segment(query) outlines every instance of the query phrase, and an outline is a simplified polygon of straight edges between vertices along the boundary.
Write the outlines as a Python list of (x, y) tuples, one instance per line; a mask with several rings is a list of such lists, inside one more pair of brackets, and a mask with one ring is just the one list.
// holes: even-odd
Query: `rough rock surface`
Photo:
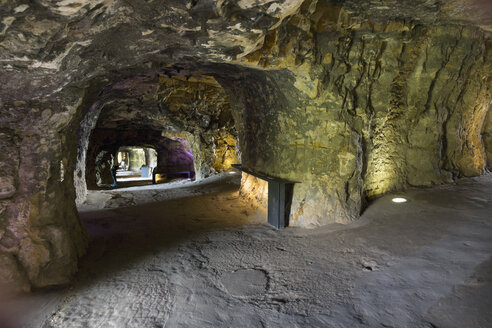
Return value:
[(177, 78), (170, 78), (162, 72), (135, 76), (121, 81), (106, 89), (83, 119), (79, 132), (80, 138), (76, 171), (80, 173), (75, 182), (77, 193), (77, 204), (83, 203), (87, 191), (86, 186), (94, 188), (96, 164), (95, 159), (101, 150), (109, 151), (114, 155), (118, 147), (124, 144), (161, 148), (160, 162), (164, 161), (166, 149), (173, 141), (169, 139), (184, 139), (194, 154), (194, 169), (199, 179), (229, 169), (231, 163), (237, 162), (236, 135), (228, 97), (224, 90), (212, 76)]
[[(96, 188), (97, 176), (98, 158), (99, 154), (111, 154), (115, 157), (118, 150), (121, 145), (128, 145), (144, 147), (153, 147), (157, 153), (157, 166), (161, 173), (187, 171), (194, 174), (193, 159), (192, 154), (189, 154), (190, 148), (185, 140), (163, 137), (159, 131), (142, 129), (134, 130), (106, 129), (96, 129), (91, 134), (91, 140), (87, 154), (86, 180), (89, 187)], [(111, 174), (109, 165), (106, 166), (106, 176)], [(184, 153), (186, 159), (180, 159)], [(99, 162), (103, 162), (102, 158)]]
[[(101, 151), (115, 154), (120, 145), (128, 145), (154, 147), (158, 153), (158, 166), (169, 172), (169, 160), (186, 144), (185, 149), (193, 151), (195, 168), (186, 166), (180, 168), (173, 164), (173, 171), (191, 171), (201, 178), (230, 169), (230, 164), (237, 162), (239, 156), (236, 144), (236, 134), (228, 98), (223, 89), (212, 77), (206, 76), (179, 78), (169, 78), (163, 74), (147, 74), (123, 80), (104, 90), (102, 95), (91, 105), (90, 110), (83, 119), (79, 129), (78, 160), (76, 164), (76, 174), (75, 184), (77, 192), (77, 204), (85, 201), (86, 187), (96, 188), (97, 156)], [(109, 165), (106, 169), (106, 180), (110, 181), (108, 171)]]
[(486, 153), (487, 162), (487, 166), (489, 171), (492, 171), (492, 111), (489, 110), (486, 117), (484, 125), (484, 128), (482, 136)]
[(266, 216), (256, 217), (251, 207), (237, 194), (239, 177), (213, 178), (190, 184), (161, 185), (106, 191), (91, 191), (87, 202), (81, 209), (81, 216), (94, 238), (76, 281), (71, 288), (56, 292), (36, 294), (0, 307), (15, 315), (15, 309), (22, 312), (17, 317), (29, 327), (215, 327), (423, 327), (488, 327), (492, 319), (490, 294), (492, 290), (492, 217), (492, 178), (490, 174), (479, 178), (467, 179), (451, 186), (440, 186), (423, 190), (413, 189), (404, 193), (409, 201), (404, 204), (393, 204), (389, 194), (371, 204), (360, 220), (346, 225), (334, 224), (314, 229), (289, 228), (277, 231), (265, 225)]
[[(152, 1), (92, 0), (76, 2), (35, 1), (11, 1), (0, 2), (0, 128), (2, 148), (7, 150), (0, 169), (0, 255), (6, 265), (1, 266), (0, 275), (9, 279), (16, 276), (19, 289), (65, 283), (73, 273), (88, 242), (74, 206), (75, 195), (86, 195), (85, 164), (90, 132), (96, 127), (103, 108), (146, 87), (148, 77), (157, 78), (154, 108), (167, 94), (162, 86), (171, 81), (203, 80), (213, 76), (228, 96), (235, 130), (215, 130), (224, 133), (217, 155), (239, 153), (242, 164), (252, 170), (303, 182), (294, 188), (291, 223), (300, 226), (314, 226), (335, 222), (346, 223), (359, 217), (367, 199), (412, 186), (426, 186), (453, 181), (456, 177), (477, 175), (484, 172), (487, 157), (482, 137), (483, 125), (491, 100), (490, 4), (480, 1), (414, 1), (244, 0)], [(192, 135), (195, 143), (201, 142), (195, 134), (178, 130), (170, 132)], [(195, 122), (207, 122), (206, 117), (192, 117)], [(232, 152), (230, 138), (238, 140)], [(127, 85), (129, 79), (140, 83)], [(63, 166), (64, 180), (59, 179)], [(214, 168), (215, 156), (209, 165)]]

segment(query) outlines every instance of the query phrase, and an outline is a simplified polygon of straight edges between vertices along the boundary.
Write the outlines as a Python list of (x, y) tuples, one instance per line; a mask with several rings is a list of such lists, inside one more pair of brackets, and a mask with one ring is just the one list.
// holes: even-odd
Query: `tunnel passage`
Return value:
[[(114, 182), (111, 173), (111, 160), (116, 164), (121, 171), (127, 171), (126, 176), (131, 175), (131, 171), (142, 175), (142, 165), (147, 167), (146, 176), (154, 180), (155, 174), (163, 175), (157, 179), (165, 182), (167, 175), (170, 179), (174, 177), (180, 177), (179, 173), (188, 172), (186, 177), (191, 180), (195, 178), (195, 171), (192, 151), (187, 141), (179, 138), (164, 137), (160, 131), (139, 129), (139, 130), (104, 129), (100, 128), (92, 132), (87, 154), (86, 180), (90, 189), (95, 189), (103, 185), (110, 185)], [(151, 159), (150, 153), (155, 152), (155, 158)], [(120, 176), (117, 171), (116, 177)]]
[[(51, 5), (45, 1), (16, 8), (14, 2), (1, 2), (0, 7), (6, 18), (1, 31), (1, 117), (0, 226), (2, 279), (21, 289), (66, 283), (77, 268), (77, 262), (88, 242), (74, 204), (84, 201), (87, 185), (96, 181), (89, 162), (98, 154), (87, 155), (93, 129), (157, 130), (162, 136), (187, 140), (193, 151), (197, 180), (238, 162), (249, 169), (301, 183), (294, 190), (290, 223), (306, 227), (336, 222), (346, 223), (358, 218), (366, 200), (395, 190), (451, 182), (458, 177), (482, 174), (486, 157), (480, 128), (490, 104), (491, 41), (477, 16), (449, 9), (456, 6), (429, 6), (426, 1), (393, 1), (381, 6), (359, 1), (281, 1), (268, 7), (264, 1), (246, 1), (235, 7), (231, 1), (206, 1), (142, 2), (136, 7), (127, 1), (96, 1), (83, 6)], [(248, 176), (252, 199), (258, 199), (264, 189)], [(64, 170), (63, 182), (59, 179), (62, 166)]]
[[(97, 156), (93, 140), (104, 140), (104, 136), (126, 133), (152, 135), (156, 137), (179, 138), (188, 141), (192, 149), (197, 179), (215, 172), (214, 164), (219, 157), (219, 169), (229, 162), (238, 163), (251, 170), (299, 182), (293, 192), (290, 225), (314, 226), (335, 221), (345, 223), (358, 218), (365, 197), (369, 192), (372, 197), (390, 189), (389, 185), (404, 187), (407, 175), (430, 181), (426, 175), (435, 176), (436, 172), (426, 168), (436, 164), (441, 155), (427, 156), (407, 167), (406, 172), (397, 171), (409, 163), (396, 157), (415, 151), (413, 144), (401, 144), (385, 139), (388, 132), (395, 133), (395, 127), (403, 128), (404, 117), (394, 117), (398, 125), (366, 126), (357, 125), (361, 118), (348, 113), (341, 104), (344, 98), (338, 91), (334, 92), (338, 100), (333, 102), (327, 92), (335, 81), (327, 84), (321, 98), (317, 98), (303, 91), (298, 78), (289, 70), (260, 70), (225, 64), (185, 63), (177, 67), (171, 66), (152, 73), (128, 77), (105, 88), (83, 111), (84, 115), (77, 122), (78, 140), (78, 155), (70, 151), (77, 163), (66, 160), (68, 170), (75, 168), (74, 173), (77, 201), (82, 202), (85, 196), (86, 181), (96, 181), (90, 160)], [(196, 100), (172, 105), (171, 99), (176, 85), (199, 84), (204, 80), (210, 81), (213, 76), (213, 95), (222, 90), (220, 99), (229, 99), (230, 114), (204, 115), (203, 111), (212, 109), (199, 97), (207, 92), (196, 92)], [(259, 180), (246, 176), (242, 185), (242, 194), (260, 205), (265, 204), (266, 188)], [(441, 152), (441, 148), (436, 149), (434, 141), (437, 136), (427, 130), (420, 130), (416, 124), (410, 134), (412, 139), (429, 146), (429, 153), (433, 150)], [(43, 273), (34, 273), (37, 286), (49, 284)], [(461, 157), (450, 153), (446, 166)], [(379, 144), (385, 145), (388, 151), (377, 156)], [(451, 174), (443, 169), (438, 179), (447, 179)], [(66, 280), (73, 268), (60, 272)], [(460, 121), (447, 121), (448, 133), (452, 126)], [(399, 165), (385, 160), (377, 164), (389, 155)], [(454, 150), (457, 145), (448, 143), (448, 151)], [(133, 145), (151, 147), (152, 143)], [(59, 268), (64, 263), (53, 260)], [(115, 143), (115, 148), (125, 142)], [(178, 99), (189, 99), (184, 95)], [(74, 188), (65, 184), (63, 188)]]
[[(157, 153), (154, 148), (146, 147), (124, 146), (120, 146), (117, 150), (115, 155), (111, 150), (115, 148), (103, 148), (96, 157), (94, 165), (95, 165), (95, 173), (96, 183), (98, 187), (105, 187), (110, 186), (115, 183), (115, 177), (142, 177), (143, 179), (151, 177), (152, 170), (157, 166)], [(115, 165), (116, 173), (114, 178), (110, 169)]]
[(152, 173), (152, 182), (155, 183), (170, 181), (181, 178), (185, 178), (190, 181), (195, 180), (194, 157), (189, 145), (185, 140), (178, 138), (168, 140), (171, 140), (166, 144), (167, 148), (159, 149), (158, 154), (158, 162)]
[(122, 169), (136, 173), (141, 173), (141, 167), (144, 166), (151, 168), (155, 167), (157, 162), (157, 154), (155, 148), (145, 147), (140, 147), (128, 146), (124, 145), (126, 146), (122, 146), (118, 149), (116, 159)]
[(90, 189), (96, 188), (97, 182), (95, 160), (102, 150), (115, 156), (116, 148), (122, 145), (153, 147), (157, 152), (157, 162), (153, 169), (152, 177), (155, 182), (181, 177), (185, 177), (190, 180), (199, 179), (230, 169), (230, 164), (238, 162), (237, 134), (232, 116), (229, 97), (213, 77), (205, 75), (183, 77), (175, 76), (171, 77), (163, 73), (155, 72), (138, 75), (124, 79), (105, 89), (86, 115), (79, 128), (81, 137), (77, 167), (80, 176), (76, 175), (75, 184), (77, 189), (78, 203), (82, 202), (85, 196), (85, 186)]

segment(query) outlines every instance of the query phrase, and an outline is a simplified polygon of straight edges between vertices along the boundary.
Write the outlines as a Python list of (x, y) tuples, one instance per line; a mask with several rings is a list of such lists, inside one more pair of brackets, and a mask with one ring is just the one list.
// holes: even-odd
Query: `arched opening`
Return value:
[(140, 185), (150, 182), (152, 179), (152, 172), (157, 164), (157, 153), (155, 149), (150, 147), (128, 146), (120, 146), (114, 155), (109, 149), (99, 151), (95, 160), (95, 170), (96, 186), (105, 188), (117, 185), (117, 182)]
[[(181, 178), (191, 181), (199, 180), (218, 173), (231, 170), (231, 164), (238, 163), (240, 157), (237, 131), (235, 126), (228, 94), (213, 76), (198, 73), (194, 76), (170, 76), (161, 71), (131, 76), (106, 87), (92, 105), (80, 124), (79, 133), (81, 140), (79, 144), (75, 178), (78, 205), (84, 201), (86, 190), (108, 185), (110, 178), (108, 162), (111, 155), (118, 164), (123, 163), (124, 169), (130, 152), (120, 153), (120, 161), (117, 155), (117, 148), (123, 145), (155, 148), (157, 155), (157, 163), (149, 168), (153, 184)], [(106, 177), (106, 181), (101, 183), (97, 175)], [(100, 173), (100, 166), (104, 166), (106, 173)]]
[[(0, 1), (0, 67), (0, 232), (0, 293), (4, 285), (20, 291), (69, 283), (78, 269), (79, 259), (89, 247), (76, 287), (45, 324), (33, 326), (225, 326), (234, 319), (247, 326), (325, 326), (338, 322), (375, 326), (395, 324), (395, 312), (408, 321), (403, 326), (433, 325), (428, 316), (453, 285), (469, 278), (486, 253), (489, 183), (455, 192), (434, 193), (435, 204), (426, 203), (429, 193), (412, 193), (406, 188), (437, 185), (484, 173), (487, 157), (490, 165), (490, 124), (482, 125), (490, 103), (490, 27), (487, 19), (469, 13), (486, 13), (473, 1), (412, 1), (345, 1), (317, 0), (243, 1), (223, 0), (157, 1), (90, 0), (81, 2), (65, 1)], [(252, 204), (264, 204), (267, 189), (255, 176), (302, 182), (294, 186), (289, 225), (301, 227), (329, 226), (314, 230), (292, 229), (276, 232), (246, 225), (255, 221)], [(147, 165), (132, 164), (131, 147), (154, 148), (157, 158), (152, 174), (159, 183), (127, 187), (111, 177), (112, 161), (122, 165), (129, 178)], [(350, 226), (369, 202), (381, 204), (386, 218), (375, 217)], [(400, 191), (409, 202), (399, 204), (385, 203), (384, 194)], [(239, 163), (252, 175), (229, 174), (230, 163)], [(458, 218), (455, 201), (477, 205)], [(409, 290), (408, 280), (414, 292), (395, 296), (383, 283)], [(419, 264), (411, 273), (435, 269), (414, 279), (406, 268)], [(433, 281), (432, 277), (446, 277), (446, 286)], [(449, 255), (453, 249), (461, 260)], [(412, 321), (416, 314), (425, 320)]]
[(157, 152), (155, 149), (148, 147), (124, 146), (120, 146), (117, 152), (116, 160), (119, 167), (123, 172), (117, 174), (117, 176), (127, 176), (147, 178), (151, 177), (152, 171), (157, 165)]

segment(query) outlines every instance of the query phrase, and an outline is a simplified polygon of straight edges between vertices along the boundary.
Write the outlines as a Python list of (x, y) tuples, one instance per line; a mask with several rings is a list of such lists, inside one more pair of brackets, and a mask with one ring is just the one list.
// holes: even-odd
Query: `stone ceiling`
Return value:
[(129, 72), (138, 72), (156, 65), (160, 67), (186, 60), (216, 62), (236, 62), (263, 46), (268, 31), (275, 29), (302, 6), (309, 12), (311, 7), (328, 6), (332, 17), (328, 19), (346, 26), (368, 23), (375, 24), (390, 20), (399, 20), (425, 24), (454, 21), (464, 21), (490, 30), (492, 23), (490, 2), (486, 0), (455, 0), (437, 1), (433, 0), (377, 1), (304, 1), (300, 0), (258, 1), (199, 0), (187, 1), (176, 0), (158, 1), (79, 0), (55, 1), (7, 1), (0, 1), (0, 58), (1, 82), (4, 86), (0, 92), (1, 98), (5, 101), (14, 98), (19, 101), (19, 93), (26, 98), (44, 97), (55, 94), (66, 86), (84, 87), (90, 79), (97, 76), (108, 79), (117, 74), (124, 76)]
[[(490, 1), (434, 0), (365, 1), (309, 0), (188, 0), (102, 0), (26, 1), (0, 0), (0, 141), (5, 154), (0, 171), (0, 277), (20, 277), (15, 286), (24, 289), (67, 283), (77, 268), (76, 264), (88, 242), (75, 208), (76, 195), (83, 195), (86, 157), (91, 131), (96, 128), (100, 112), (102, 125), (112, 125), (111, 106), (126, 123), (153, 122), (159, 118), (161, 108), (211, 132), (205, 137), (184, 132), (207, 161), (200, 167), (217, 167), (208, 154), (215, 153), (218, 159), (234, 152), (235, 138), (214, 127), (206, 117), (215, 115), (219, 124), (236, 128), (242, 165), (255, 171), (303, 183), (296, 185), (292, 199), (290, 225), (315, 226), (336, 222), (345, 223), (358, 218), (368, 199), (411, 186), (426, 186), (454, 181), (457, 177), (483, 174), (486, 158), (481, 129), (491, 102), (491, 20)], [(202, 76), (213, 76), (228, 96), (233, 120), (204, 106), (199, 115), (193, 111), (201, 102), (186, 102), (187, 96), (200, 88), (183, 86), (171, 92), (162, 87), (163, 79), (187, 83)], [(155, 109), (142, 114), (138, 110), (148, 105)], [(123, 103), (140, 105), (120, 110)], [(216, 88), (212, 95), (223, 90), (209, 84), (205, 89)], [(222, 104), (220, 99), (211, 97), (213, 103)], [(165, 99), (175, 99), (162, 108)], [(63, 166), (64, 180), (58, 179)]]

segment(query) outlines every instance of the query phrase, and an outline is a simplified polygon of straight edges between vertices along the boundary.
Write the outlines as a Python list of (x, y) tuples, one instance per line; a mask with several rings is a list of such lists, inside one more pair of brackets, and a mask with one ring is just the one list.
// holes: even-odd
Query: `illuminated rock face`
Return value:
[(194, 154), (194, 167), (191, 171), (195, 172), (198, 179), (230, 169), (230, 164), (237, 162), (236, 133), (228, 95), (212, 76), (180, 78), (168, 78), (163, 72), (136, 76), (121, 81), (106, 90), (104, 94), (91, 106), (92, 110), (87, 113), (80, 126), (77, 168), (81, 175), (76, 177), (77, 204), (85, 201), (86, 187), (96, 188), (96, 160), (101, 151), (108, 151), (114, 155), (120, 145), (127, 145), (153, 147), (158, 151), (163, 165), (172, 143), (172, 139), (182, 139), (187, 144), (186, 148)]
[[(21, 5), (11, 2), (0, 3), (1, 22), (0, 29), (0, 144), (2, 148), (0, 174), (0, 280), (19, 290), (65, 283), (77, 269), (77, 259), (88, 243), (75, 208), (75, 199), (84, 200), (91, 133), (97, 128), (122, 128), (158, 131), (160, 136), (186, 139), (195, 155), (197, 178), (225, 169), (237, 160), (249, 169), (300, 182), (294, 189), (290, 223), (301, 227), (356, 220), (366, 200), (393, 190), (450, 182), (457, 177), (482, 174), (490, 157), (490, 126), (491, 80), (490, 23), (485, 15), (468, 15), (488, 10), (475, 1), (395, 1), (376, 6), (373, 2), (296, 0), (268, 1), (96, 1), (65, 5), (61, 2), (43, 1)], [(242, 189), (261, 201), (264, 189), (251, 182)]]
[[(102, 166), (111, 160), (111, 153), (115, 159), (118, 149), (123, 145), (128, 145), (142, 147), (153, 147), (157, 153), (157, 165), (160, 173), (169, 173), (185, 171), (189, 171), (192, 179), (195, 175), (193, 156), (191, 149), (186, 141), (181, 139), (172, 139), (162, 136), (160, 131), (147, 130), (145, 129), (128, 130), (105, 128), (98, 128), (91, 132), (91, 139), (87, 153), (86, 177), (87, 185), (90, 189), (97, 188), (97, 182), (102, 176), (103, 180), (99, 183), (108, 184), (113, 183), (109, 165)], [(136, 171), (140, 170), (139, 166)]]

